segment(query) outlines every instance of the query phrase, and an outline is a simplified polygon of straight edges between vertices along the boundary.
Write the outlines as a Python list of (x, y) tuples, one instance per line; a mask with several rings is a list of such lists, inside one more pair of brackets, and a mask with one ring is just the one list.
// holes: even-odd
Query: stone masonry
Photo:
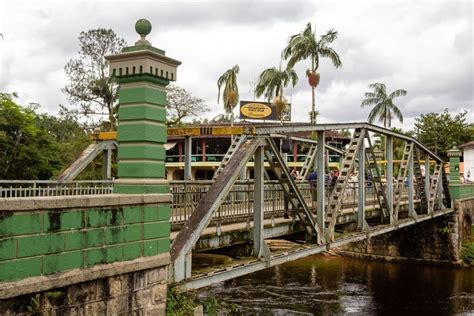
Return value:
[(347, 246), (339, 248), (337, 252), (343, 255), (352, 257), (388, 261), (408, 261), (441, 263), (458, 263), (460, 259), (460, 251), (463, 241), (470, 239), (470, 230), (463, 229), (467, 220), (470, 226), (470, 213), (458, 208), (455, 213), (450, 214), (428, 221), (423, 222), (363, 241), (352, 243)]
[(44, 315), (158, 315), (164, 315), (166, 310), (167, 280), (167, 266), (161, 267), (98, 279), (69, 286), (35, 293), (0, 301), (0, 310), (2, 315), (29, 315), (37, 313)]

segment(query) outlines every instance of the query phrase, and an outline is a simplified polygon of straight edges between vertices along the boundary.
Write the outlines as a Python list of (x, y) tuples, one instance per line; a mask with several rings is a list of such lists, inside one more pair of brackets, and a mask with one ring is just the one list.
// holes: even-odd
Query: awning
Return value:
[(164, 144), (165, 150), (169, 150), (173, 148), (177, 143), (178, 142), (168, 142), (170, 143), (166, 143)]

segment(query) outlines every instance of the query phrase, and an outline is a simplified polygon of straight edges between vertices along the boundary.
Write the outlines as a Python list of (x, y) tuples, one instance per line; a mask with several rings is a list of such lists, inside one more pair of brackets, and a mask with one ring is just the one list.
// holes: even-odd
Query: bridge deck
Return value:
[(180, 291), (184, 291), (201, 288), (215, 283), (224, 281), (288, 262), (316, 254), (345, 245), (386, 233), (427, 220), (447, 214), (452, 213), (453, 209), (447, 209), (428, 215), (419, 215), (416, 219), (412, 218), (401, 219), (397, 225), (381, 225), (371, 229), (366, 232), (355, 232), (342, 235), (333, 242), (329, 242), (321, 245), (312, 245), (308, 244), (302, 245), (298, 244), (294, 244), (291, 250), (272, 251), (270, 258), (266, 259), (262, 258), (247, 258), (231, 263), (193, 271), (193, 275), (187, 280), (175, 285)]

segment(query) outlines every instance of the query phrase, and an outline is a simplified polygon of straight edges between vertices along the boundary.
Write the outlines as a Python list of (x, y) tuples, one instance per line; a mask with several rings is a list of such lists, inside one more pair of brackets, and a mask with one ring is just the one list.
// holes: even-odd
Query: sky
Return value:
[[(319, 70), (322, 79), (316, 90), (316, 108), (320, 113), (318, 123), (366, 121), (371, 108), (361, 108), (360, 104), (369, 84), (377, 82), (385, 83), (389, 92), (399, 89), (408, 90), (407, 96), (394, 99), (404, 116), (404, 124), (393, 120), (393, 126), (411, 129), (417, 115), (446, 110), (455, 113), (468, 110), (468, 122), (474, 123), (473, 47), (474, 43), (473, 27), (474, 1), (442, 0), (313, 1), (147, 1), (141, 2), (121, 1), (1, 1), (0, 5), (0, 60), (0, 92), (18, 92), (21, 105), (31, 102), (39, 103), (43, 112), (57, 114), (60, 104), (69, 105), (61, 89), (68, 83), (63, 68), (70, 59), (78, 57), (78, 37), (80, 32), (100, 27), (113, 29), (131, 45), (139, 38), (133, 27), (137, 19), (146, 18), (153, 24), (153, 31), (146, 37), (154, 46), (166, 51), (166, 55), (183, 62), (178, 69), (178, 79), (175, 83), (206, 102), (210, 110), (203, 116), (212, 118), (223, 112), (223, 105), (217, 103), (217, 79), (226, 70), (237, 64), (241, 67), (238, 79), (241, 100), (253, 100), (253, 88), (261, 72), (267, 68), (280, 66), (281, 53), (291, 35), (301, 32), (309, 21), (316, 27), (317, 37), (334, 28), (339, 35), (332, 47), (339, 53), (343, 67), (336, 70), (329, 59), (321, 59)], [(306, 122), (311, 108), (311, 92), (305, 73), (310, 61), (301, 61), (295, 68), (300, 80), (294, 88), (286, 87), (285, 94), (292, 104), (292, 122)]]

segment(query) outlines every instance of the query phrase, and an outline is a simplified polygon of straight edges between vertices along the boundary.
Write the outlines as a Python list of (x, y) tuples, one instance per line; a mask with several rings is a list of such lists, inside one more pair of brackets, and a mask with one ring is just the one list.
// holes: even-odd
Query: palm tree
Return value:
[(286, 69), (282, 71), (280, 66), (279, 70), (275, 67), (266, 69), (260, 74), (258, 82), (255, 89), (255, 93), (258, 98), (263, 95), (270, 101), (275, 96), (275, 104), (277, 108), (277, 114), (281, 120), (281, 111), (283, 107), (286, 103), (283, 97), (283, 89), (291, 82), (292, 86), (294, 87), (298, 81), (298, 77), (296, 73), (293, 69)]
[(315, 32), (311, 27), (311, 23), (308, 22), (305, 29), (299, 34), (292, 35), (289, 39), (287, 47), (283, 50), (282, 55), (285, 60), (288, 60), (288, 68), (293, 68), (297, 62), (310, 58), (311, 62), (311, 67), (306, 71), (312, 91), (312, 110), (310, 113), (310, 119), (312, 124), (316, 124), (316, 117), (318, 114), (315, 109), (315, 89), (319, 82), (319, 74), (316, 72), (319, 66), (319, 61), (320, 57), (325, 57), (330, 58), (336, 68), (342, 67), (342, 63), (339, 56), (328, 44), (332, 43), (337, 38), (338, 32), (332, 29), (322, 36), (317, 40)]
[(239, 96), (237, 80), (237, 75), (240, 69), (238, 65), (235, 66), (225, 71), (219, 78), (217, 82), (218, 88), (218, 97), (217, 102), (219, 103), (221, 92), (221, 87), (224, 86), (223, 94), (222, 96), (224, 104), (224, 110), (226, 114), (231, 116), (231, 125), (233, 125), (233, 110), (237, 104), (239, 100)]
[(380, 122), (382, 122), (385, 128), (391, 128), (391, 121), (393, 116), (399, 119), (400, 122), (403, 123), (403, 116), (401, 112), (397, 106), (393, 103), (393, 99), (400, 96), (404, 96), (407, 94), (407, 90), (399, 89), (387, 95), (386, 88), (385, 84), (381, 83), (374, 83), (369, 85), (369, 88), (373, 89), (373, 92), (367, 92), (364, 94), (365, 98), (361, 103), (361, 107), (368, 106), (375, 106), (369, 114), (368, 119), (369, 123), (373, 123), (378, 116)]

